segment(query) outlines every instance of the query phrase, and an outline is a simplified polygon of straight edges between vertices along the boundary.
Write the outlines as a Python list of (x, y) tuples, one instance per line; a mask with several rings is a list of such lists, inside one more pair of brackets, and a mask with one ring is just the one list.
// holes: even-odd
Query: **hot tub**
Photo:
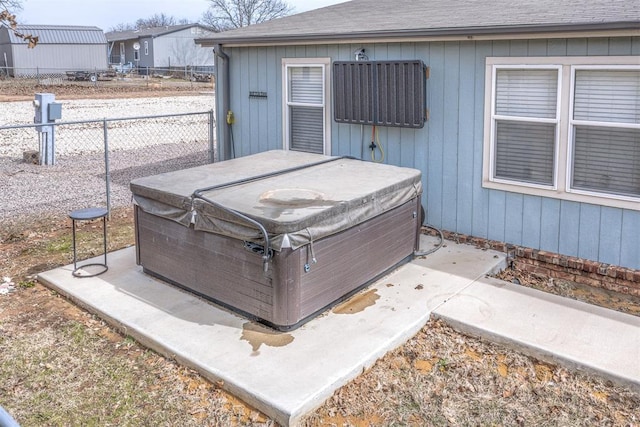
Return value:
[(135, 206), (137, 262), (147, 274), (153, 275), (279, 330), (290, 330), (357, 291), (392, 268), (410, 259), (417, 248), (420, 219), (421, 173), (417, 170), (336, 157), (290, 151), (271, 151), (218, 163), (137, 179), (131, 183)]

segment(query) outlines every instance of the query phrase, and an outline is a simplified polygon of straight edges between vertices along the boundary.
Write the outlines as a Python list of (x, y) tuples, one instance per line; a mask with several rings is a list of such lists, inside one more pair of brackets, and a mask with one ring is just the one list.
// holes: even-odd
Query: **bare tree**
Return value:
[(15, 15), (11, 11), (22, 10), (22, 0), (0, 0), (0, 27), (5, 26), (9, 28), (16, 36), (28, 42), (28, 47), (31, 48), (35, 47), (38, 42), (38, 36), (34, 36), (30, 34), (25, 34), (17, 30), (18, 23)]
[(150, 17), (138, 19), (135, 23), (120, 23), (110, 28), (110, 31), (118, 32), (123, 31), (130, 31), (148, 28), (151, 28), (180, 25), (185, 25), (190, 23), (188, 19), (178, 19), (173, 16), (168, 16), (163, 13), (156, 13)]
[(110, 33), (111, 32), (115, 32), (132, 31), (136, 30), (136, 28), (135, 24), (131, 23), (120, 23), (116, 25), (109, 28)]
[(202, 22), (218, 32), (242, 27), (267, 21), (288, 15), (294, 10), (286, 1), (280, 0), (209, 0), (210, 5), (208, 10), (203, 15)]
[(151, 28), (177, 25), (177, 21), (175, 17), (171, 16), (168, 16), (163, 13), (157, 13), (146, 19), (138, 19), (135, 25), (137, 29), (147, 28)]

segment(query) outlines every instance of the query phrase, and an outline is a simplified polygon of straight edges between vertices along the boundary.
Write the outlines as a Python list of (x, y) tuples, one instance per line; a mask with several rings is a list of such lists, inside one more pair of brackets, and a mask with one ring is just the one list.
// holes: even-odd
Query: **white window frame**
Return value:
[[(490, 172), (492, 181), (500, 183), (513, 184), (536, 188), (556, 190), (558, 178), (557, 174), (557, 169), (559, 145), (560, 117), (560, 102), (557, 103), (556, 114), (555, 118), (536, 118), (528, 117), (523, 119), (513, 116), (503, 116), (495, 113), (496, 95), (496, 91), (492, 90), (491, 97), (491, 122), (490, 127), (491, 137), (490, 151), (491, 149), (490, 164)], [(548, 124), (554, 124), (556, 127), (554, 142), (554, 175), (552, 184), (548, 185), (512, 180), (504, 178), (499, 178), (494, 176), (496, 166), (495, 163), (495, 144), (493, 143), (496, 136), (496, 124), (497, 120), (514, 121)], [(557, 95), (557, 100), (561, 100), (561, 90), (562, 82), (561, 67), (556, 65), (544, 66), (514, 65), (506, 65), (504, 66), (494, 66), (492, 70), (492, 85), (495, 90), (497, 83), (497, 71), (507, 69), (556, 70), (558, 74)]]
[[(574, 113), (575, 78), (576, 71), (583, 70), (640, 70), (640, 64), (633, 67), (617, 65), (615, 66), (589, 65), (571, 65), (571, 90), (568, 135), (568, 150), (566, 172), (567, 191), (575, 194), (589, 196), (600, 196), (602, 193), (590, 190), (582, 190), (571, 187), (572, 177), (572, 173), (571, 160), (574, 149), (574, 130), (576, 125), (581, 126), (590, 126), (607, 127), (619, 129), (640, 129), (640, 124), (605, 122), (574, 120)], [(640, 202), (640, 197), (635, 197), (611, 194), (606, 197), (610, 197), (622, 200), (626, 200), (637, 203)]]
[(290, 150), (290, 119), (289, 106), (306, 106), (319, 107), (315, 104), (311, 105), (307, 105), (299, 103), (290, 103), (288, 90), (289, 86), (288, 82), (289, 68), (306, 67), (322, 67), (323, 77), (323, 95), (322, 106), (324, 111), (323, 136), (323, 154), (327, 155), (331, 155), (331, 116), (330, 89), (331, 85), (330, 76), (330, 70), (331, 58), (282, 58), (282, 104), (283, 118), (282, 122), (283, 128), (283, 150)]
[[(585, 69), (601, 69), (605, 70), (626, 69), (640, 70), (640, 58), (636, 56), (595, 56), (591, 57), (487, 57), (485, 67), (485, 100), (483, 162), (483, 187), (526, 194), (635, 210), (640, 210), (640, 197), (635, 197), (575, 189), (571, 189), (571, 161), (573, 130), (573, 92), (575, 71)], [(503, 68), (534, 69), (548, 69), (557, 67), (559, 71), (558, 84), (558, 120), (553, 185), (549, 186), (496, 178), (494, 174), (495, 146), (494, 142), (495, 132), (495, 107), (496, 71)], [(630, 128), (640, 128), (640, 126), (631, 124)]]
[(144, 55), (147, 56), (148, 56), (149, 52), (149, 43), (148, 41), (144, 41)]

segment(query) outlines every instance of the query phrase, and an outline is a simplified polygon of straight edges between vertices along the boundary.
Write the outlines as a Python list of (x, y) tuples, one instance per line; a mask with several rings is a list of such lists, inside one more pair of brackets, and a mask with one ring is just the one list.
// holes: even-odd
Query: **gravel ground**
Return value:
[[(75, 209), (88, 206), (104, 206), (106, 202), (104, 144), (102, 122), (78, 125), (62, 125), (56, 131), (56, 166), (41, 166), (25, 163), (22, 158), (24, 151), (36, 149), (37, 141), (33, 128), (0, 130), (0, 193), (4, 202), (0, 205), (0, 226), (6, 230), (34, 216), (52, 215), (57, 217)], [(109, 132), (111, 208), (131, 205), (129, 182), (134, 178), (208, 163), (208, 120), (206, 115), (181, 117), (111, 122), (108, 127)], [(212, 96), (178, 96), (163, 98), (136, 98), (97, 100), (63, 100), (63, 116), (65, 121), (100, 119), (104, 117), (123, 117), (200, 112), (212, 109)], [(33, 119), (33, 109), (30, 102), (10, 102), (0, 104), (0, 125), (30, 123)]]

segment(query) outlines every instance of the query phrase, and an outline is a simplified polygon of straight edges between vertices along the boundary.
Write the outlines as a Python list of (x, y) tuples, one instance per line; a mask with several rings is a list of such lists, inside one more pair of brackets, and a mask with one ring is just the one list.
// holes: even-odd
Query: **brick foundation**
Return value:
[[(533, 274), (560, 279), (631, 295), (640, 296), (640, 270), (636, 270), (622, 267), (530, 248), (512, 245), (507, 243), (480, 238), (447, 231), (443, 231), (444, 238), (459, 243), (472, 244), (477, 247), (496, 250), (506, 253), (515, 267)], [(437, 234), (431, 229), (427, 229), (428, 234)]]

